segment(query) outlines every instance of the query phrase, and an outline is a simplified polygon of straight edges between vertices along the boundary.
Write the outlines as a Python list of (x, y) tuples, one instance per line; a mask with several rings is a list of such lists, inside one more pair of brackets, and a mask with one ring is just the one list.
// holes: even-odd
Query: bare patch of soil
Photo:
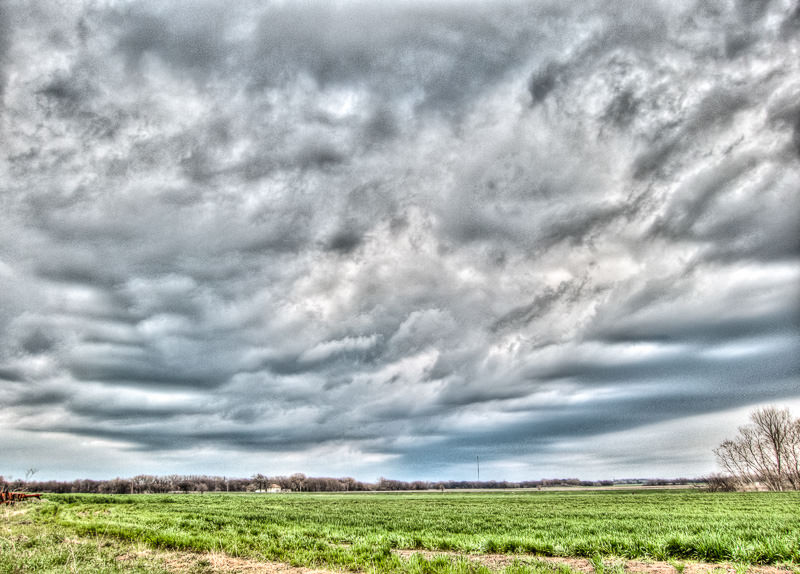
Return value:
[[(118, 556), (117, 561), (133, 560), (145, 557), (153, 558), (162, 563), (166, 569), (177, 574), (340, 574), (336, 571), (293, 566), (283, 563), (236, 557), (220, 552), (199, 553), (186, 551), (173, 551), (142, 549)], [(800, 574), (800, 570), (776, 566), (749, 566), (721, 563), (639, 561), (619, 559), (605, 559), (602, 567), (607, 574)], [(601, 574), (590, 560), (584, 558), (491, 554), (467, 554), (418, 550), (392, 550), (398, 555), (407, 559), (416, 553), (428, 559), (438, 556), (459, 557), (485, 566), (491, 570), (498, 571), (515, 563), (545, 562), (555, 567), (565, 565), (577, 572), (588, 574)]]
[(287, 564), (275, 562), (266, 562), (230, 556), (223, 553), (216, 552), (203, 554), (183, 553), (171, 553), (164, 561), (166, 568), (177, 574), (190, 572), (195, 573), (200, 572), (212, 574), (333, 574), (330, 571), (291, 566)]
[[(737, 565), (726, 563), (711, 563), (672, 561), (674, 562), (641, 561), (618, 559), (605, 559), (603, 563), (604, 569), (615, 574), (619, 572), (634, 574), (795, 574), (797, 570), (777, 566)], [(397, 555), (408, 558), (414, 554), (419, 554), (428, 559), (438, 556), (461, 557), (483, 565), (492, 570), (500, 570), (516, 562), (547, 562), (555, 566), (563, 564), (579, 572), (594, 574), (597, 570), (591, 560), (583, 558), (493, 554), (464, 554), (452, 552), (444, 552), (417, 550), (393, 550)]]
[(327, 574), (340, 574), (333, 571), (292, 566), (288, 564), (236, 557), (220, 552), (198, 552), (143, 549), (137, 551), (119, 555), (116, 559), (121, 562), (136, 560), (143, 558), (150, 558), (162, 564), (167, 570), (176, 574)]
[[(342, 574), (335, 571), (293, 566), (282, 563), (235, 557), (220, 552), (198, 553), (183, 551), (146, 550), (119, 556), (116, 560), (126, 560), (142, 557), (142, 553), (150, 553), (170, 571), (179, 574)], [(799, 570), (775, 566), (749, 566), (719, 563), (641, 561), (617, 559), (603, 560), (603, 570), (609, 574), (798, 574)], [(491, 570), (498, 571), (517, 562), (545, 562), (555, 567), (565, 565), (578, 572), (589, 574), (600, 574), (590, 560), (583, 558), (490, 554), (484, 555), (414, 550), (393, 550), (398, 555), (406, 559), (417, 553), (428, 559), (438, 556), (460, 557), (485, 566)]]

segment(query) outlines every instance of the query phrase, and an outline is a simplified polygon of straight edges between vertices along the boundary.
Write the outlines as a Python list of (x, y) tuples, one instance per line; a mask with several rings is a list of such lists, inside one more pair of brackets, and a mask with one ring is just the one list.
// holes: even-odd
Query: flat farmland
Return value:
[[(675, 562), (678, 573), (683, 571), (682, 561), (747, 565), (781, 565), (795, 572), (800, 564), (800, 493), (711, 493), (675, 490), (632, 491), (364, 494), (315, 494), (49, 495), (40, 503), (32, 503), (25, 513), (29, 523), (86, 538), (105, 539), (154, 548), (210, 552), (309, 567), (368, 572), (442, 572), (475, 571), (470, 562), (458, 557), (503, 553), (512, 557), (585, 557), (595, 561), (611, 558)], [(510, 568), (516, 572), (530, 571), (530, 566), (515, 562)]]

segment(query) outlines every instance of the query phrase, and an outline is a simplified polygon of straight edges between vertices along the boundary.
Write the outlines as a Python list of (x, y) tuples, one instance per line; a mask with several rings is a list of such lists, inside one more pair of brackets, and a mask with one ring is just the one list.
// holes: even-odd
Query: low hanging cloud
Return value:
[[(36, 448), (6, 461), (8, 475), (34, 465), (53, 477), (183, 471), (234, 474), (306, 472), (422, 478), (470, 477), (469, 462), (478, 454), (494, 478), (537, 478), (551, 472), (592, 477), (611, 472), (687, 475), (711, 471), (716, 437), (693, 443), (682, 460), (667, 439), (680, 422), (699, 429), (756, 404), (800, 401), (800, 209), (800, 82), (798, 8), (787, 0), (661, 5), (539, 2), (449, 3), (237, 3), (235, 7), (189, 0), (167, 4), (156, 2), (53, 4), (9, 2), (0, 7), (0, 378), (3, 390), (0, 429)], [(102, 464), (78, 460), (75, 444), (102, 445)], [(608, 436), (615, 436), (625, 452), (597, 446)]]

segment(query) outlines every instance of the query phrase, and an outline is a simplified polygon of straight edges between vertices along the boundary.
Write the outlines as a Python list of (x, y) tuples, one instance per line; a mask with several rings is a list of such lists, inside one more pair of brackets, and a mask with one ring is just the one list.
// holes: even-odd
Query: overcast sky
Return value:
[(197, 2), (98, 0), (67, 2), (5, 0), (0, 8), (0, 474), (16, 477), (35, 466), (38, 478), (113, 477), (143, 473), (284, 474), (439, 479), (474, 479), (477, 455), (484, 479), (535, 479), (546, 477), (694, 476), (716, 470), (712, 448), (743, 424), (754, 405), (800, 406), (800, 7), (790, 0), (606, 1)]

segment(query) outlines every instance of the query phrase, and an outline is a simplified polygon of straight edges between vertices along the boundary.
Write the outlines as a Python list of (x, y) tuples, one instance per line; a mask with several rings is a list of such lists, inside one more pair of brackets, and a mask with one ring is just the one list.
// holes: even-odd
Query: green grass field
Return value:
[(49, 495), (27, 513), (35, 524), (80, 535), (143, 543), (154, 547), (214, 551), (300, 565), (370, 572), (397, 572), (420, 573), (473, 571), (467, 562), (400, 558), (392, 549), (418, 549), (478, 553), (500, 553), (526, 555), (640, 558), (658, 560), (690, 560), (747, 564), (800, 564), (800, 493), (715, 493), (666, 491), (608, 491), (493, 493), (223, 495)]

